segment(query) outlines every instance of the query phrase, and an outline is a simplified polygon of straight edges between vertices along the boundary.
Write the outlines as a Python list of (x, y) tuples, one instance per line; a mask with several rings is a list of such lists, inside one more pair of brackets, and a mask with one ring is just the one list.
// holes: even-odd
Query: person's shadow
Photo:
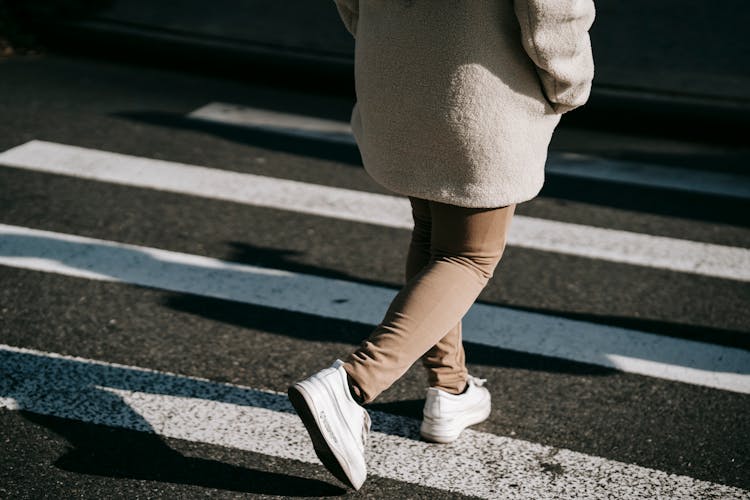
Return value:
[[(254, 494), (296, 497), (338, 496), (346, 492), (343, 488), (318, 480), (238, 466), (211, 459), (187, 456), (173, 449), (156, 434), (111, 427), (22, 411), (22, 415), (29, 421), (46, 428), (65, 438), (71, 447), (54, 461), (53, 465), (63, 471), (109, 477), (163, 482)], [(118, 399), (114, 394), (109, 396)]]
[[(219, 460), (187, 456), (170, 446), (156, 431), (146, 418), (131, 407), (118, 390), (187, 397), (194, 397), (245, 406), (256, 406), (283, 412), (287, 410), (286, 398), (249, 389), (229, 386), (166, 374), (41, 355), (2, 349), (0, 353), (0, 397), (13, 400), (20, 414), (31, 423), (48, 429), (68, 441), (69, 448), (53, 462), (54, 466), (64, 471), (108, 477), (154, 481), (249, 493), (289, 497), (300, 496), (312, 497), (341, 495), (347, 492), (341, 487), (323, 481), (225, 463)], [(206, 454), (206, 446), (184, 441), (186, 450), (200, 446), (196, 453)], [(260, 454), (243, 451), (239, 452), (256, 463), (264, 458)]]

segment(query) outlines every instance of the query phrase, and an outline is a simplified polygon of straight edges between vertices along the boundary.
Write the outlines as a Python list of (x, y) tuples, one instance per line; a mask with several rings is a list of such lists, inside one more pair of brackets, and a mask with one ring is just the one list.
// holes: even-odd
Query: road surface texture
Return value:
[(552, 142), (546, 187), (537, 199), (519, 206), (505, 254), (492, 280), (464, 319), (469, 372), (486, 379), (493, 398), (492, 416), (450, 445), (427, 444), (417, 437), (426, 379), (417, 365), (372, 405), (373, 431), (368, 451), (369, 479), (358, 493), (346, 490), (322, 468), (284, 393), (288, 385), (344, 356), (371, 331), (402, 284), (411, 224), (407, 200), (378, 186), (366, 175), (348, 129), (350, 98), (115, 63), (50, 55), (9, 59), (0, 63), (0, 498), (195, 498), (352, 496), (374, 498), (750, 498), (750, 187), (747, 168), (750, 151), (738, 147), (567, 127), (565, 116)]

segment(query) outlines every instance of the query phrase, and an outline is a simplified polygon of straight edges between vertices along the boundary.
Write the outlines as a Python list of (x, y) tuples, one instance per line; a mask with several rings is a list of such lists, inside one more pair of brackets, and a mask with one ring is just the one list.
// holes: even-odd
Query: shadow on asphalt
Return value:
[(173, 449), (155, 434), (86, 423), (78, 421), (21, 411), (22, 416), (31, 422), (46, 428), (66, 439), (70, 448), (54, 462), (54, 466), (69, 472), (117, 478), (164, 482), (246, 493), (292, 497), (312, 497), (342, 495), (346, 492), (343, 488), (318, 480), (242, 467), (214, 460), (187, 456)]
[(406, 400), (402, 400), (389, 402), (372, 402), (367, 405), (367, 409), (410, 418), (420, 421), (423, 417), (424, 399), (410, 399)]
[[(182, 294), (172, 294), (165, 302), (165, 306), (178, 311), (251, 330), (257, 330), (313, 342), (331, 342), (348, 344), (354, 346), (359, 345), (371, 332), (373, 327), (369, 325), (345, 320), (326, 318), (298, 312), (278, 310), (274, 308)], [(471, 359), (472, 364), (498, 367), (581, 375), (611, 375), (618, 372), (614, 369), (515, 351), (464, 341), (467, 358)]]
[[(118, 391), (146, 393), (214, 401), (242, 406), (256, 407), (287, 413), (292, 411), (285, 396), (203, 380), (117, 365), (105, 365), (85, 360), (64, 358), (28, 352), (17, 352), (2, 350), (0, 356), (0, 397), (13, 399), (24, 418), (61, 436), (70, 446), (53, 464), (60, 469), (75, 473), (189, 485), (248, 493), (289, 497), (342, 495), (346, 492), (343, 488), (323, 481), (234, 465), (211, 459), (187, 456), (172, 448), (158, 435), (150, 422), (135, 409)], [(195, 446), (189, 442), (185, 446)]]
[[(516, 310), (559, 317), (603, 325), (635, 330), (665, 336), (705, 342), (750, 350), (750, 337), (746, 332), (705, 326), (670, 322), (645, 318), (590, 314), (548, 309), (505, 305), (478, 300), (475, 302), (495, 306), (501, 306)], [(375, 286), (393, 287), (395, 283), (359, 279), (347, 273), (298, 262), (294, 257), (298, 252), (281, 249), (271, 249), (237, 241), (227, 242), (232, 251), (224, 259), (233, 262), (318, 276), (355, 282)]]
[[(268, 307), (184, 294), (172, 294), (164, 303), (171, 309), (251, 330), (257, 330), (313, 342), (330, 342), (358, 345), (372, 332), (372, 326), (340, 319), (324, 318), (299, 312), (283, 311)], [(463, 340), (467, 358), (475, 365), (577, 375), (595, 375), (604, 376), (616, 374), (617, 370), (595, 365), (511, 350)], [(604, 317), (582, 314), (559, 314), (572, 319), (587, 321), (595, 321), (607, 326), (617, 326), (667, 336), (750, 350), (750, 341), (744, 333), (703, 327), (679, 325), (661, 321)], [(550, 311), (528, 310), (549, 315)]]
[[(49, 259), (51, 255), (65, 267), (82, 270), (122, 282), (173, 290), (197, 290), (192, 293), (176, 292), (164, 301), (166, 307), (249, 329), (255, 329), (300, 339), (327, 342), (341, 342), (357, 345), (371, 333), (372, 325), (346, 319), (325, 317), (311, 313), (293, 311), (241, 302), (233, 295), (220, 299), (205, 295), (217, 293), (217, 289), (185, 288), (190, 280), (222, 284), (230, 289), (238, 287), (235, 293), (251, 293), (253, 278), (230, 267), (212, 267), (162, 259), (136, 248), (116, 246), (95, 242), (75, 242), (47, 236), (10, 234), (3, 237), (3, 247), (0, 255), (30, 259)], [(603, 366), (565, 360), (465, 342), (467, 350), (477, 349), (472, 358), (474, 362), (493, 366), (578, 374), (605, 375), (616, 373), (614, 369), (603, 367), (609, 365), (609, 354), (633, 355), (615, 350), (607, 354), (597, 351), (593, 354), (602, 358)], [(699, 360), (676, 356), (672, 352), (650, 351), (638, 351), (638, 355), (652, 361), (674, 363), (698, 369), (715, 369), (708, 359)], [(625, 319), (630, 327), (649, 327), (655, 333), (683, 336), (681, 326), (650, 320), (640, 324), (637, 318)], [(289, 287), (293, 276), (265, 276), (264, 287)], [(693, 330), (688, 337), (702, 335), (707, 339), (718, 332), (701, 327)], [(611, 325), (612, 317), (578, 316), (605, 325)], [(535, 310), (531, 311), (554, 317), (561, 311)], [(247, 258), (240, 260), (234, 258), (234, 262), (246, 264)], [(288, 270), (289, 266), (275, 266), (281, 270)], [(365, 282), (356, 280), (360, 283), (373, 284), (370, 280)], [(390, 286), (382, 283), (374, 283), (380, 286)], [(725, 341), (732, 340), (725, 334)], [(210, 279), (206, 274), (210, 268)]]
[[(564, 176), (548, 173), (540, 196), (556, 198), (625, 210), (703, 221), (730, 224), (742, 227), (750, 227), (750, 219), (746, 215), (750, 207), (750, 202), (737, 198), (707, 194), (685, 192), (653, 187), (629, 185), (616, 182)], [(115, 112), (114, 116), (141, 123), (183, 130), (199, 131), (241, 144), (336, 162), (361, 168), (362, 162), (357, 146), (333, 143), (326, 140), (300, 136), (258, 128), (211, 122), (192, 118), (176, 113), (142, 111), (144, 112)]]
[(249, 145), (297, 155), (311, 157), (340, 163), (355, 167), (361, 167), (362, 161), (357, 146), (340, 143), (332, 143), (326, 140), (288, 134), (265, 129), (226, 124), (191, 118), (181, 114), (164, 112), (122, 112), (113, 114), (117, 117), (148, 124), (184, 130), (198, 131), (213, 135), (219, 138), (235, 142), (244, 145)]

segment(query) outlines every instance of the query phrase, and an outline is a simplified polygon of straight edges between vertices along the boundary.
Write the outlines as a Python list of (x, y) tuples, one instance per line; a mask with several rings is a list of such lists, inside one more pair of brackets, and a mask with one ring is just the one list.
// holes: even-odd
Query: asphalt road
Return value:
[[(371, 323), (312, 313), (299, 303), (269, 306), (239, 294), (230, 299), (163, 286), (142, 286), (131, 268), (114, 275), (92, 260), (89, 269), (106, 276), (85, 276), (59, 266), (62, 243), (36, 261), (8, 251), (12, 238), (0, 231), (0, 487), (2, 498), (163, 498), (260, 496), (339, 496), (391, 498), (524, 497), (613, 497), (750, 498), (750, 365), (740, 368), (730, 389), (718, 389), (707, 381), (723, 365), (677, 367), (683, 371), (701, 367), (697, 382), (503, 348), (480, 342), (466, 343), (470, 372), (487, 380), (494, 402), (491, 418), (463, 437), (478, 458), (473, 462), (468, 450), (419, 443), (413, 427), (421, 415), (425, 378), (417, 365), (369, 408), (379, 417), (369, 480), (359, 493), (348, 492), (317, 463), (281, 395), (290, 382), (320, 369), (352, 349), (373, 328)], [(0, 153), (35, 140), (151, 159), (373, 194), (392, 195), (367, 177), (354, 146), (227, 124), (198, 122), (185, 115), (211, 102), (225, 102), (347, 122), (352, 103), (349, 99), (284, 88), (53, 55), (0, 61)], [(322, 279), (321, 291), (346, 282), (396, 292), (402, 282), (408, 229), (224, 200), (3, 165), (0, 155), (0, 225), (48, 231), (51, 242), (73, 235), (130, 245), (228, 261), (245, 267)], [(732, 279), (511, 245), (478, 303), (590, 324), (597, 328), (615, 327), (677, 342), (692, 360), (716, 345), (744, 360), (750, 350), (750, 284), (743, 278)], [(750, 205), (746, 199), (551, 175), (540, 197), (517, 208), (526, 217), (744, 249), (750, 248)], [(552, 151), (731, 175), (745, 183), (750, 150), (607, 131), (566, 128), (564, 117), (551, 146)], [(155, 282), (166, 283), (187, 269), (166, 266)], [(455, 453), (460, 481), (444, 458)], [(68, 242), (85, 262), (87, 249)], [(375, 461), (379, 450), (392, 461)], [(209, 264), (193, 259), (192, 270)]]

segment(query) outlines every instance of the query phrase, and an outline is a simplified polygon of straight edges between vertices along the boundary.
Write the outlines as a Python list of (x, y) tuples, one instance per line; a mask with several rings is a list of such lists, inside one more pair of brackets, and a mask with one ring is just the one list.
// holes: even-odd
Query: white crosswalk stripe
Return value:
[[(18, 168), (204, 197), (392, 227), (412, 228), (409, 202), (405, 198), (310, 184), (306, 183), (144, 158), (40, 141), (33, 141), (0, 153), (0, 164)], [(750, 249), (740, 248), (520, 216), (515, 216), (508, 237), (508, 244), (521, 247), (610, 261), (741, 281), (750, 281)]]
[(343, 143), (352, 145), (356, 144), (349, 123), (344, 122), (256, 108), (252, 108), (224, 103), (210, 103), (187, 114), (189, 118), (224, 124), (237, 125), (311, 138)]
[[(302, 462), (317, 463), (303, 427), (283, 394), (150, 370), (4, 345), (0, 344), (0, 407), (23, 410), (86, 422), (153, 433), (168, 437), (229, 447)], [(563, 449), (470, 430), (465, 431), (460, 440), (450, 445), (429, 444), (418, 440), (418, 421), (372, 411), (373, 429), (369, 443), (368, 471), (373, 475), (484, 498), (552, 499), (565, 498), (747, 498), (747, 491)], [(450, 463), (450, 467), (426, 467), (422, 465)], [(549, 472), (552, 464), (556, 473)]]
[[(248, 303), (338, 319), (377, 324), (397, 291), (387, 288), (281, 270), (239, 264), (206, 257), (78, 236), (0, 224), (0, 264), (97, 280), (115, 281)], [(750, 393), (750, 354), (745, 350), (703, 343), (483, 304), (474, 304), (464, 319), (464, 340), (481, 344), (593, 364), (628, 372), (743, 393)]]

